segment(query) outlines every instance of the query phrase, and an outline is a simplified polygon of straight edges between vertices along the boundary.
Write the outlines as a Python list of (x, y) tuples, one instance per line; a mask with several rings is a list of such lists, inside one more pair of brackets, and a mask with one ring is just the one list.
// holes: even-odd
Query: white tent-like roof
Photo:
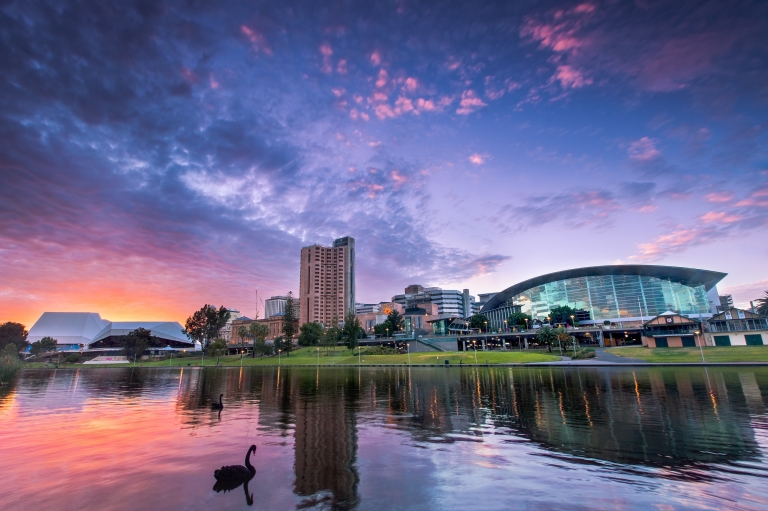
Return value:
[(90, 344), (98, 333), (109, 326), (110, 322), (102, 319), (98, 313), (62, 312), (45, 312), (31, 328), (27, 339), (30, 343), (38, 341), (45, 337), (51, 337), (57, 340), (59, 344)]
[(189, 344), (191, 348), (195, 344), (184, 334), (182, 326), (177, 322), (151, 321), (113, 322), (102, 319), (98, 313), (60, 312), (45, 312), (29, 331), (28, 339), (29, 343), (38, 341), (44, 337), (49, 336), (57, 340), (59, 345), (72, 344), (90, 345), (100, 340), (113, 336), (127, 335), (131, 331), (141, 327), (151, 331), (152, 336), (168, 341), (174, 341)]

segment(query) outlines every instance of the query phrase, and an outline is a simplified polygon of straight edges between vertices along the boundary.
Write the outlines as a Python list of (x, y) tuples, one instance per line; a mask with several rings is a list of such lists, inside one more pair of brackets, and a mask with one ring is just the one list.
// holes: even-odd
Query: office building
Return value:
[(444, 290), (438, 287), (433, 287), (425, 288), (419, 285), (411, 285), (406, 288), (404, 294), (396, 295), (392, 298), (392, 302), (402, 305), (406, 309), (420, 307), (421, 304), (431, 303), (437, 305), (439, 315), (447, 315), (459, 317), (468, 317), (475, 313), (477, 310), (473, 296), (469, 295), (469, 290), (460, 291), (456, 290)]
[(274, 296), (264, 301), (265, 313), (264, 317), (267, 318), (283, 313), (285, 308), (285, 304), (287, 300), (287, 296)]
[(335, 239), (331, 248), (316, 244), (301, 249), (299, 304), (300, 308), (299, 323), (317, 322), (327, 326), (331, 325), (333, 318), (343, 322), (346, 313), (355, 311), (355, 239), (350, 237)]
[(718, 295), (719, 302), (717, 308), (717, 312), (722, 312), (727, 311), (734, 308), (734, 304), (733, 300), (732, 295), (728, 294), (726, 295)]
[(514, 285), (495, 295), (487, 301), (481, 310), (489, 319), (489, 327), (500, 329), (510, 313), (519, 310), (532, 316), (533, 320), (545, 322), (553, 307), (566, 305), (576, 310), (580, 325), (611, 323), (635, 323), (639, 325), (665, 312), (672, 312), (692, 318), (710, 318), (716, 311), (716, 304), (720, 303), (716, 285), (728, 274), (712, 271), (688, 268), (654, 265), (607, 265), (566, 270), (532, 278)]

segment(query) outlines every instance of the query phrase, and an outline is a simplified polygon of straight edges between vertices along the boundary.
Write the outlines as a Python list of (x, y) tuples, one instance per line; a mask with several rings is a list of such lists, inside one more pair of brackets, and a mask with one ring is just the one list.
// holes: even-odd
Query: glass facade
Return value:
[(580, 277), (551, 282), (521, 292), (508, 302), (521, 305), (523, 312), (529, 314), (535, 319), (545, 321), (552, 307), (567, 305), (575, 309), (581, 309), (589, 313), (591, 320), (600, 322), (609, 319), (656, 316), (667, 311), (673, 311), (684, 315), (695, 314), (706, 314), (711, 312), (704, 285), (688, 286), (675, 282), (647, 276), (629, 275), (604, 275)]

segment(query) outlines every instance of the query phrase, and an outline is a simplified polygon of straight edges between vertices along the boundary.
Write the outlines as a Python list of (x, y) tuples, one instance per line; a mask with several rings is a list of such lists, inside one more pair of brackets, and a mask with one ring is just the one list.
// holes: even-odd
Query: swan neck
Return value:
[(245, 459), (245, 464), (248, 469), (253, 472), (255, 471), (255, 468), (251, 465), (250, 460), (251, 453), (255, 450), (253, 449), (249, 449)]

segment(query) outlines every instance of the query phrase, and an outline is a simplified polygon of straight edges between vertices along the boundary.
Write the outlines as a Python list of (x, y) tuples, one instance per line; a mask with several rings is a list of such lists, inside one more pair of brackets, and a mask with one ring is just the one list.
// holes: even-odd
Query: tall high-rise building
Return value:
[(300, 308), (299, 323), (316, 322), (330, 326), (334, 317), (343, 322), (346, 313), (355, 310), (355, 239), (350, 237), (344, 237), (335, 240), (331, 248), (315, 244), (301, 249), (299, 304)]
[(420, 306), (420, 304), (427, 303), (435, 303), (438, 307), (438, 313), (441, 315), (452, 315), (458, 317), (469, 317), (477, 311), (474, 297), (470, 295), (468, 290), (464, 292), (456, 290), (446, 290), (436, 287), (425, 288), (419, 285), (414, 284), (407, 287), (404, 294), (396, 295), (392, 298), (392, 302), (402, 305), (406, 309)]

